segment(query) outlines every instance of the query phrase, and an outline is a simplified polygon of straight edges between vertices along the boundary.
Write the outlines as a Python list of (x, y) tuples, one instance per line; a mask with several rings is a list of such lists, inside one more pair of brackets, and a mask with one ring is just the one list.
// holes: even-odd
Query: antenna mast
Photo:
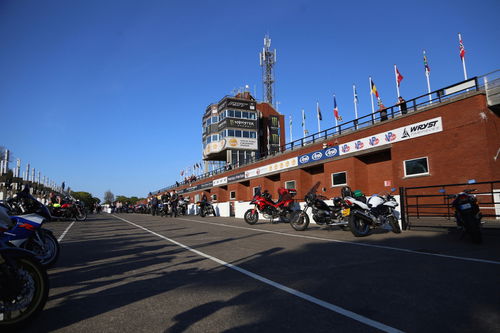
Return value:
[(269, 104), (273, 105), (274, 95), (273, 85), (274, 83), (273, 67), (276, 62), (276, 48), (272, 52), (270, 49), (271, 44), (271, 40), (267, 34), (264, 39), (264, 46), (262, 52), (259, 54), (260, 58), (260, 66), (262, 67), (263, 73), (264, 101), (269, 103)]

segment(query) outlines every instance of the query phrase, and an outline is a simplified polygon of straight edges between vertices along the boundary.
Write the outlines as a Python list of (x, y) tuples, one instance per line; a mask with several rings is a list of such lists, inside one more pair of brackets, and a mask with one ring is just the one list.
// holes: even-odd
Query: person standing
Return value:
[(407, 114), (407, 106), (406, 102), (403, 97), (399, 96), (397, 105), (401, 106), (400, 107), (400, 110), (402, 114)]
[(171, 217), (177, 217), (178, 213), (177, 210), (177, 206), (179, 198), (178, 195), (174, 189), (172, 192), (172, 194), (170, 199), (171, 205)]
[(157, 215), (158, 203), (158, 198), (155, 196), (153, 196), (150, 202), (151, 206), (151, 212), (152, 216), (153, 216)]

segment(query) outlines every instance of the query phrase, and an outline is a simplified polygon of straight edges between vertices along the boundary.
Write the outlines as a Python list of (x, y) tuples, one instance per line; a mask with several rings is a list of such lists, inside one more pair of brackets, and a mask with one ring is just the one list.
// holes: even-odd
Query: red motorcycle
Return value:
[(277, 202), (273, 201), (268, 191), (266, 189), (262, 194), (259, 187), (251, 202), (255, 207), (246, 211), (244, 215), (244, 218), (247, 223), (251, 225), (257, 223), (259, 216), (259, 212), (266, 218), (271, 220), (271, 221), (277, 218), (286, 223), (290, 222), (293, 212), (294, 201), (293, 197), (298, 193), (295, 189), (291, 189), (279, 188), (278, 190), (279, 198)]

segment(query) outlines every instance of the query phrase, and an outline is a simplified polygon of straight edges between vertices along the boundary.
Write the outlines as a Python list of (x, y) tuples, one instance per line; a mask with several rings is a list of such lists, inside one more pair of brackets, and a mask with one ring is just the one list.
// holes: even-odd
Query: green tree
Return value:
[(73, 192), (72, 190), (71, 195), (76, 199), (82, 201), (85, 205), (87, 207), (93, 207), (96, 202), (99, 203), (100, 201), (100, 199), (93, 197), (91, 193), (87, 192), (79, 191), (81, 192)]
[(104, 193), (104, 201), (106, 204), (110, 204), (115, 201), (115, 197), (113, 193), (109, 190)]

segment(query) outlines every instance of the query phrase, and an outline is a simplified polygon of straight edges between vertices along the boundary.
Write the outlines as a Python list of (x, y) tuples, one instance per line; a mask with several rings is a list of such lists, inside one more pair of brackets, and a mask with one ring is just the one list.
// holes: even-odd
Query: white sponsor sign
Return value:
[(360, 151), (397, 142), (406, 140), (443, 131), (442, 118), (438, 117), (432, 119), (409, 125), (367, 137), (345, 143), (339, 145), (340, 155), (343, 155)]
[(227, 177), (222, 177), (224, 178), (221, 178), (213, 180), (213, 186), (217, 186), (225, 184), (227, 184)]
[(286, 160), (274, 163), (264, 166), (249, 170), (245, 172), (245, 178), (249, 178), (262, 175), (273, 172), (277, 171), (281, 171), (290, 168), (294, 167), (298, 165), (298, 159), (299, 158), (295, 157)]

